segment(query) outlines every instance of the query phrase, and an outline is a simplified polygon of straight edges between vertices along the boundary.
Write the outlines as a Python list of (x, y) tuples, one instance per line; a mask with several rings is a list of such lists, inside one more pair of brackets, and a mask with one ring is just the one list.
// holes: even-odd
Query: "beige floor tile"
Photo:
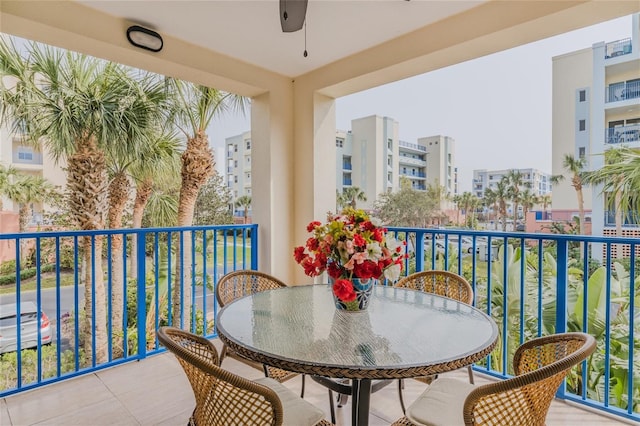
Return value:
[[(14, 425), (45, 424), (57, 425), (112, 424), (155, 426), (185, 425), (195, 405), (190, 385), (179, 364), (172, 354), (166, 353), (65, 382), (22, 394), (8, 397), (4, 406), (0, 404), (0, 425), (4, 426), (7, 415)], [(613, 419), (607, 418), (558, 401), (553, 401), (546, 424), (552, 426), (578, 425), (587, 426), (612, 426), (625, 424)], [(369, 422), (371, 426), (388, 425), (401, 416), (396, 383), (393, 383), (371, 396), (371, 411)], [(312, 380), (306, 379), (305, 399), (324, 411), (326, 418), (330, 418), (328, 391)], [(262, 377), (262, 372), (233, 359), (225, 359), (223, 367), (239, 375), (252, 379)], [(404, 393), (407, 406), (425, 390), (426, 385), (414, 380), (406, 380)], [(351, 425), (351, 402), (340, 408), (336, 408), (337, 426)], [(301, 387), (301, 375), (284, 384), (294, 392), (299, 394)], [(461, 380), (467, 380), (466, 370), (446, 374)], [(491, 379), (476, 373), (476, 384), (488, 383)], [(220, 349), (220, 342), (216, 340), (214, 344)]]
[(6, 398), (7, 407), (14, 426), (19, 425), (32, 424), (57, 417), (62, 413), (75, 410), (102, 401), (115, 398), (112, 394), (93, 373), (85, 376), (79, 377)]
[(111, 425), (116, 426), (136, 426), (140, 424), (134, 417), (130, 415), (123, 405), (116, 398), (110, 398), (75, 410), (69, 411), (57, 417), (52, 418), (34, 424), (40, 426), (48, 425), (55, 426), (107, 426)]
[(5, 426), (11, 426), (12, 424), (7, 407), (7, 405), (4, 398), (0, 400), (0, 425)]

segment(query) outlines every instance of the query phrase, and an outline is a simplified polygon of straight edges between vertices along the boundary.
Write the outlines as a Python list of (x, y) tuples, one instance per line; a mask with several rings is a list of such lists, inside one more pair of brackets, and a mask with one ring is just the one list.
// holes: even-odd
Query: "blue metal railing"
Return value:
[[(18, 351), (8, 352), (0, 358), (5, 373), (0, 391), (3, 396), (147, 356), (162, 351), (155, 337), (157, 328), (166, 324), (189, 325), (190, 330), (209, 337), (215, 337), (214, 321), (218, 310), (213, 293), (220, 275), (238, 269), (257, 269), (257, 225), (227, 225), (203, 227), (10, 234), (0, 235), (0, 245), (16, 254), (14, 291), (0, 295), (2, 304), (33, 300), (38, 314), (46, 314), (51, 324), (37, 328), (37, 342), (43, 342), (45, 332), (52, 336), (51, 346), (37, 344), (35, 350), (23, 350), (21, 336), (17, 337)], [(538, 336), (567, 331), (585, 331), (597, 337), (598, 349), (590, 358), (571, 371), (557, 396), (604, 412), (635, 421), (640, 421), (640, 356), (640, 314), (636, 309), (640, 280), (638, 275), (640, 239), (546, 234), (532, 234), (456, 229), (390, 228), (391, 232), (407, 242), (404, 274), (430, 269), (450, 270), (466, 277), (474, 289), (474, 304), (494, 319), (501, 332), (497, 349), (473, 367), (478, 371), (502, 379), (512, 376), (512, 354), (522, 342)], [(0, 285), (11, 272), (6, 261), (0, 269)], [(104, 325), (100, 324), (100, 300), (104, 300)], [(91, 299), (90, 310), (83, 309), (87, 294)], [(119, 286), (123, 291), (122, 301), (114, 298)], [(98, 296), (102, 283), (99, 277), (103, 277), (105, 296)], [(183, 300), (174, 300), (177, 285)], [(122, 319), (115, 315), (121, 306)], [(121, 258), (122, 269), (115, 267)]]
[(532, 234), (444, 229), (389, 228), (400, 238), (406, 241), (409, 257), (405, 262), (404, 274), (430, 269), (450, 270), (466, 277), (473, 286), (475, 306), (483, 310), (497, 322), (501, 335), (496, 350), (483, 362), (475, 364), (474, 369), (499, 378), (511, 378), (513, 353), (522, 342), (538, 336), (569, 331), (584, 331), (595, 336), (598, 342), (597, 350), (588, 360), (572, 370), (558, 392), (558, 397), (628, 419), (640, 421), (640, 357), (634, 356), (640, 349), (640, 314), (634, 308), (640, 285), (640, 278), (637, 274), (640, 238), (624, 238), (545, 234)]
[[(17, 260), (3, 263), (0, 273), (0, 305), (17, 307), (16, 315), (2, 320), (0, 324), (0, 352), (0, 370), (5, 373), (0, 379), (0, 397), (140, 358), (161, 350), (155, 337), (158, 326), (176, 324), (208, 337), (215, 337), (214, 320), (217, 313), (214, 291), (218, 278), (231, 271), (241, 269), (257, 269), (257, 225), (224, 225), (180, 228), (127, 229), (94, 231), (67, 231), (0, 235), (0, 242), (5, 253), (12, 252)], [(29, 330), (29, 324), (22, 322), (21, 302), (33, 302), (38, 320)], [(16, 334), (13, 349), (5, 346), (11, 343), (12, 333)], [(177, 294), (182, 300), (173, 300)]]

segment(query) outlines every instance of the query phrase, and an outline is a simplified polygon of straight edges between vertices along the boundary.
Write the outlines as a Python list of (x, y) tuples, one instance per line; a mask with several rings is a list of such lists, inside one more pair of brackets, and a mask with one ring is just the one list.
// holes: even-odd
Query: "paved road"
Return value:
[[(41, 290), (41, 310), (46, 313), (53, 327), (58, 323), (57, 313), (58, 299), (55, 288), (49, 288)], [(60, 288), (60, 315), (75, 311), (75, 299), (74, 286), (65, 286)], [(207, 288), (206, 293), (207, 304), (206, 302), (206, 309), (208, 314), (213, 312), (214, 295), (213, 290)], [(26, 291), (21, 293), (21, 302), (32, 301), (35, 305), (37, 302), (37, 295), (36, 291)], [(199, 309), (203, 308), (203, 287), (196, 287), (196, 305)], [(15, 294), (5, 294), (0, 296), (0, 304), (10, 304), (15, 303)], [(84, 286), (78, 286), (78, 298), (80, 310), (84, 303)]]

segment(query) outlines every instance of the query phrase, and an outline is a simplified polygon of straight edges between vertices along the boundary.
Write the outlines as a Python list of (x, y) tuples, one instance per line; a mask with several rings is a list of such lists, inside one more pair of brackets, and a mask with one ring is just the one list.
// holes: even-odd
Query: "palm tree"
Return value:
[[(210, 148), (206, 130), (214, 117), (228, 110), (244, 111), (247, 99), (212, 88), (167, 78), (167, 85), (174, 95), (173, 117), (177, 126), (187, 139), (186, 148), (181, 156), (182, 164), (181, 174), (182, 178), (179, 197), (178, 214), (178, 227), (192, 226), (195, 205), (200, 188), (215, 171), (213, 154)], [(187, 268), (183, 268), (183, 261), (190, 258), (191, 244), (178, 242), (177, 247), (172, 313), (173, 324), (180, 325), (185, 329), (191, 329), (190, 313), (191, 301), (191, 285), (180, 286), (181, 282), (190, 283), (191, 271)], [(181, 319), (180, 317), (181, 305), (187, 314)], [(189, 233), (183, 233), (183, 241), (189, 241)]]
[[(563, 169), (571, 174), (571, 184), (576, 192), (578, 204), (579, 218), (580, 222), (579, 226), (581, 235), (585, 235), (585, 226), (584, 199), (582, 190), (583, 188), (583, 182), (585, 163), (584, 159), (580, 158), (576, 159), (572, 154), (565, 154), (563, 161)], [(551, 183), (556, 184), (564, 180), (565, 176), (563, 175), (555, 175), (551, 177)]]
[(524, 175), (519, 171), (515, 169), (512, 169), (504, 176), (508, 184), (508, 198), (512, 201), (514, 208), (513, 218), (515, 226), (518, 219), (518, 213), (520, 202), (520, 195), (523, 187), (528, 187), (529, 185), (524, 182)]
[(520, 202), (523, 208), (523, 216), (524, 222), (526, 225), (528, 211), (536, 204), (539, 202), (539, 197), (532, 192), (530, 188), (525, 188), (520, 194)]
[(552, 201), (552, 198), (550, 194), (545, 194), (541, 196), (540, 196), (538, 200), (538, 204), (541, 204), (545, 213), (547, 212), (547, 207), (551, 205)]
[(19, 231), (24, 232), (29, 219), (29, 205), (33, 203), (39, 203), (45, 201), (54, 196), (56, 191), (54, 186), (41, 176), (31, 175), (25, 175), (17, 174), (11, 185), (7, 188), (6, 193), (7, 197), (19, 205)]
[(11, 189), (13, 179), (18, 173), (16, 169), (11, 166), (7, 167), (0, 165), (0, 212), (4, 209), (3, 201), (2, 200), (2, 196), (6, 196)]
[(471, 192), (464, 192), (460, 198), (460, 204), (465, 212), (465, 218), (466, 226), (471, 227), (474, 222), (474, 210), (478, 200)]
[[(122, 66), (71, 52), (66, 52), (32, 43), (28, 47), (28, 62), (18, 52), (12, 41), (6, 42), (3, 38), (0, 42), (0, 101), (3, 123), (24, 134), (27, 141), (35, 145), (45, 143), (56, 165), (66, 159), (67, 167), (67, 186), (69, 210), (78, 228), (84, 230), (104, 230), (107, 207), (108, 186), (107, 161), (103, 147), (116, 144), (125, 144), (134, 134), (143, 134), (151, 124), (147, 111), (140, 111), (137, 99), (141, 94), (133, 90)], [(84, 258), (85, 308), (83, 332), (88, 343), (93, 330), (96, 352), (92, 353), (92, 344), (85, 344), (87, 359), (101, 363), (107, 360), (107, 343), (105, 290), (102, 262), (93, 257), (102, 253), (103, 235), (83, 237), (82, 245)]]
[(235, 206), (239, 208), (243, 208), (243, 216), (244, 220), (243, 223), (247, 224), (248, 218), (248, 210), (251, 205), (251, 197), (247, 195), (244, 195), (235, 200)]
[[(145, 208), (150, 199), (169, 201), (169, 205), (155, 210), (158, 215), (151, 215), (154, 219), (152, 226), (170, 226), (176, 224), (177, 202), (173, 203), (170, 198), (160, 196), (159, 193), (164, 193), (166, 188), (171, 188), (175, 183), (179, 182), (180, 162), (179, 142), (176, 134), (171, 131), (154, 132), (150, 139), (152, 143), (147, 146), (148, 149), (143, 158), (141, 155), (132, 165), (129, 170), (130, 174), (135, 186), (135, 194), (132, 217), (132, 228), (137, 229), (142, 227)], [(132, 276), (136, 276), (137, 266), (137, 238), (134, 234), (131, 253), (129, 270)], [(160, 217), (173, 217), (173, 220), (161, 222)], [(167, 212), (175, 209), (173, 214)]]
[(497, 204), (497, 196), (495, 191), (494, 191), (490, 188), (486, 188), (483, 195), (483, 198), (485, 202), (487, 207), (494, 213), (493, 215), (494, 221), (497, 214), (498, 209)]
[(507, 200), (509, 196), (508, 193), (508, 182), (505, 176), (496, 184), (495, 195), (497, 202), (499, 215), (502, 221), (502, 231), (506, 231), (507, 219)]
[[(625, 148), (611, 149), (604, 152), (605, 164), (600, 170), (589, 172), (584, 172), (583, 177), (584, 182), (589, 184), (596, 185), (602, 184), (603, 188), (601, 192), (605, 197), (610, 210), (612, 207), (615, 212), (615, 216), (616, 236), (622, 236), (622, 230), (623, 214), (629, 214), (631, 209), (632, 204), (625, 202), (631, 196), (635, 197), (639, 187), (631, 185), (637, 183), (634, 177), (638, 177), (640, 170), (635, 169), (636, 165), (640, 167), (640, 162), (635, 158), (640, 151), (634, 149)], [(621, 247), (617, 247), (616, 254), (616, 258), (621, 258), (623, 254)]]
[(456, 224), (459, 225), (459, 221), (461, 204), (462, 198), (461, 200), (461, 195), (457, 194), (452, 197), (452, 200), (455, 206), (456, 212)]
[(343, 189), (342, 193), (338, 199), (339, 200), (338, 204), (342, 205), (342, 207), (351, 207), (355, 209), (357, 201), (367, 202), (367, 198), (365, 192), (358, 187), (347, 187)]

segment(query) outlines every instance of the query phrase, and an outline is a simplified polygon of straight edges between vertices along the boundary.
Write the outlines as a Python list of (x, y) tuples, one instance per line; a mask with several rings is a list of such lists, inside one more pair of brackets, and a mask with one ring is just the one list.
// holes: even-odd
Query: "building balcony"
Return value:
[(613, 128), (609, 128), (605, 129), (605, 144), (611, 144), (640, 142), (640, 124), (630, 124), (632, 125), (621, 126)]
[[(29, 279), (17, 261), (13, 266), (16, 276), (24, 276), (1, 297), (3, 303), (32, 301), (48, 318), (47, 340), (52, 344), (42, 345), (45, 331), (40, 331), (34, 348), (0, 356), (0, 366), (5, 373), (0, 390), (0, 417), (2, 424), (94, 424), (96, 419), (113, 424), (183, 424), (194, 407), (188, 384), (177, 363), (155, 339), (155, 330), (161, 325), (177, 325), (216, 340), (215, 318), (219, 309), (213, 292), (221, 276), (237, 269), (258, 269), (257, 225), (226, 225), (198, 227), (0, 234), (0, 247), (19, 256), (25, 245), (48, 256), (35, 256), (35, 277)], [(637, 269), (594, 260), (581, 267), (582, 254), (606, 259), (615, 247), (626, 246), (628, 254), (640, 251), (640, 239), (567, 235), (494, 232), (456, 229), (388, 228), (405, 243), (405, 270), (445, 269), (465, 276), (474, 288), (474, 305), (495, 320), (500, 334), (497, 349), (485, 360), (474, 365), (479, 383), (511, 377), (510, 360), (517, 345), (537, 336), (569, 331), (587, 331), (598, 339), (599, 348), (587, 362), (572, 370), (556, 397), (622, 420), (640, 422), (639, 406), (630, 404), (640, 390), (637, 381), (626, 379), (637, 374), (640, 345), (640, 319), (634, 306), (640, 287)], [(97, 318), (90, 318), (88, 335), (83, 333), (85, 294), (95, 300), (93, 288), (103, 287), (110, 302), (115, 288), (128, 288), (120, 307), (111, 301), (104, 311), (108, 319), (103, 333), (92, 327)], [(556, 401), (546, 424), (621, 424), (614, 420)], [(393, 385), (371, 397), (384, 399), (385, 403), (373, 404), (372, 424), (388, 424), (401, 415)], [(310, 383), (306, 399), (327, 411), (326, 389)], [(255, 378), (262, 374), (226, 359), (224, 367)], [(414, 381), (407, 381), (406, 400), (417, 397), (425, 387)], [(177, 284), (184, 298), (175, 311), (169, 307)], [(119, 260), (128, 260), (119, 277), (110, 266)], [(119, 330), (112, 316), (121, 307), (124, 327)], [(123, 246), (117, 254), (111, 240), (116, 236), (123, 237)], [(346, 424), (350, 411), (339, 408), (340, 424)], [(104, 254), (94, 246), (99, 236), (104, 240)], [(88, 237), (92, 247), (83, 251), (83, 238)], [(48, 273), (54, 278), (47, 286), (42, 279)], [(285, 384), (299, 391), (298, 380)], [(176, 253), (177, 246), (186, 257), (182, 259)], [(16, 291), (22, 286), (36, 290)], [(87, 274), (83, 266), (95, 270)], [(126, 258), (135, 252), (135, 259)]]
[(404, 154), (400, 154), (398, 158), (398, 160), (399, 164), (403, 165), (414, 166), (422, 167), (426, 167), (426, 161), (418, 158), (414, 158), (408, 155)]
[(640, 98), (640, 81), (634, 81), (632, 82), (623, 82), (612, 84), (606, 87), (605, 92), (605, 103), (622, 102)]
[(427, 150), (425, 146), (420, 145), (411, 143), (404, 141), (399, 141), (399, 146), (403, 148), (412, 150), (423, 153), (426, 153)]
[(342, 183), (343, 186), (351, 186), (352, 184), (352, 179), (348, 178), (343, 178)]
[(608, 43), (605, 46), (605, 59), (614, 58), (628, 54), (632, 53), (632, 41), (630, 37), (623, 39)]
[(422, 172), (414, 172), (406, 171), (404, 172), (400, 172), (400, 175), (403, 176), (411, 178), (425, 179), (426, 177), (426, 173)]
[(343, 163), (342, 165), (342, 169), (345, 170), (352, 170), (352, 164), (350, 163)]

